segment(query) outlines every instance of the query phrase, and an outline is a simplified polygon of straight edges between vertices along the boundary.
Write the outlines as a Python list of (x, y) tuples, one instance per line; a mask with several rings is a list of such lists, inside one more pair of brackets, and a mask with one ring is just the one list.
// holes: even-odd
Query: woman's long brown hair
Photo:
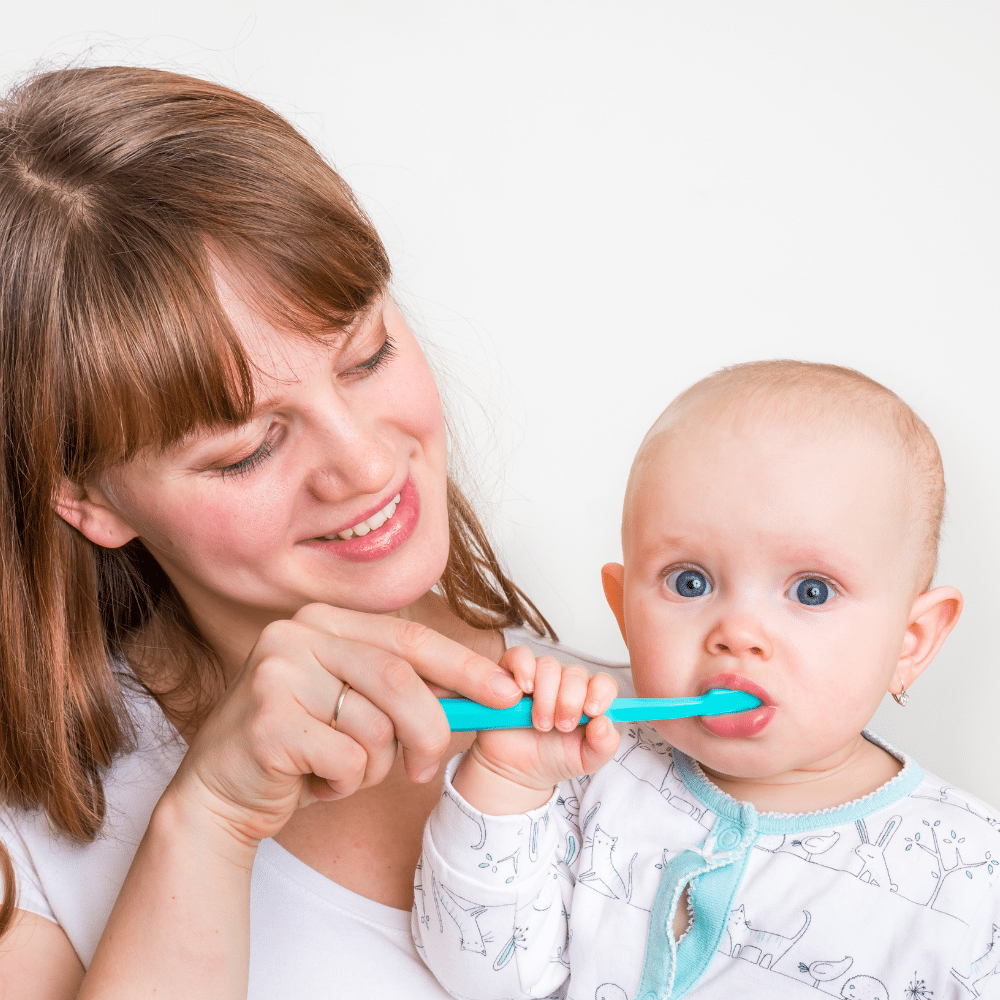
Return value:
[[(173, 585), (138, 540), (114, 550), (95, 546), (54, 514), (53, 499), (62, 483), (82, 483), (147, 447), (163, 447), (202, 425), (237, 425), (254, 407), (251, 369), (214, 289), (212, 261), (229, 261), (246, 277), (259, 309), (308, 336), (342, 331), (386, 289), (391, 271), (383, 244), (346, 184), (288, 122), (258, 102), (214, 83), (154, 70), (110, 67), (69, 69), (36, 76), (0, 102), (0, 713), (0, 802), (19, 809), (43, 808), (57, 829), (84, 842), (95, 838), (106, 809), (101, 778), (116, 757), (132, 748), (134, 736), (116, 662), (126, 661), (157, 698), (188, 706), (191, 720), (203, 718), (223, 691), (222, 667), (195, 627)], [(451, 552), (440, 587), (452, 610), (474, 627), (495, 628), (527, 623), (540, 633), (553, 635), (546, 620), (504, 573), (474, 512), (453, 482), (448, 483)], [(16, 892), (9, 858), (0, 845), (0, 869), (5, 889), (0, 912), (0, 934), (13, 919)]]

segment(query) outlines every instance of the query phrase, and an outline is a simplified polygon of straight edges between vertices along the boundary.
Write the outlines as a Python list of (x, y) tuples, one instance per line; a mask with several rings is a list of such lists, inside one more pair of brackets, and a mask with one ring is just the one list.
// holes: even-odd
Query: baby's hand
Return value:
[[(524, 693), (533, 695), (532, 721), (535, 729), (483, 731), (477, 737), (454, 777), (455, 789), (472, 805), (486, 814), (505, 815), (526, 812), (547, 802), (557, 782), (597, 770), (612, 758), (619, 744), (619, 734), (603, 714), (617, 693), (616, 681), (604, 672), (591, 676), (581, 665), (564, 666), (551, 657), (536, 658), (527, 647), (513, 647), (504, 654), (499, 663), (511, 672)], [(578, 725), (582, 714), (592, 717), (585, 728)]]

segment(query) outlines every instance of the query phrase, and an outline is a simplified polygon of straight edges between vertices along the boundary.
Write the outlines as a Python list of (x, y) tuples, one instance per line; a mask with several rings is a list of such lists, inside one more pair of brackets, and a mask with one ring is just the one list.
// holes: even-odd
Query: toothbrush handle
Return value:
[[(715, 689), (699, 697), (661, 699), (615, 698), (605, 715), (613, 722), (668, 719), (707, 715), (731, 714), (758, 707), (761, 703), (759, 699), (747, 692), (724, 689)], [(514, 706), (504, 709), (490, 708), (466, 699), (456, 698), (440, 699), (452, 731), (472, 731), (496, 729), (531, 728), (532, 698), (526, 695)], [(581, 725), (587, 724), (590, 717), (584, 714), (579, 721)]]

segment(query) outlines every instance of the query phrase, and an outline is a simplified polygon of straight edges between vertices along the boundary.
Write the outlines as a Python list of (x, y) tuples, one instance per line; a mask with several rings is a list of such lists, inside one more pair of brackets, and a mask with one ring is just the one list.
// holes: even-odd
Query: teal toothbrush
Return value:
[[(618, 698), (613, 700), (605, 715), (613, 722), (672, 719), (699, 716), (713, 716), (738, 713), (759, 707), (762, 703), (759, 698), (744, 691), (716, 688), (699, 697), (675, 698)], [(452, 698), (440, 699), (452, 731), (472, 731), (496, 729), (531, 728), (532, 697), (526, 696), (513, 706), (505, 709), (494, 709), (466, 699)], [(590, 717), (584, 714), (579, 721), (581, 725), (587, 724)]]

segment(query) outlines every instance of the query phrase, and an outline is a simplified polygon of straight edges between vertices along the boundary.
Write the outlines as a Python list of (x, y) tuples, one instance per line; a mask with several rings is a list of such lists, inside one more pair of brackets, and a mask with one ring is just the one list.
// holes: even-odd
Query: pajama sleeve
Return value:
[(523, 815), (501, 816), (484, 815), (462, 799), (450, 781), (460, 759), (455, 757), (447, 769), (444, 792), (425, 829), (422, 856), (416, 873), (412, 927), (416, 947), (435, 976), (452, 995), (470, 1000), (507, 1000), (548, 997), (560, 987), (569, 973), (567, 956), (568, 922), (574, 874), (564, 860), (578, 855), (579, 833), (570, 810), (561, 808), (566, 796), (574, 796), (570, 783), (558, 786), (548, 804)]

